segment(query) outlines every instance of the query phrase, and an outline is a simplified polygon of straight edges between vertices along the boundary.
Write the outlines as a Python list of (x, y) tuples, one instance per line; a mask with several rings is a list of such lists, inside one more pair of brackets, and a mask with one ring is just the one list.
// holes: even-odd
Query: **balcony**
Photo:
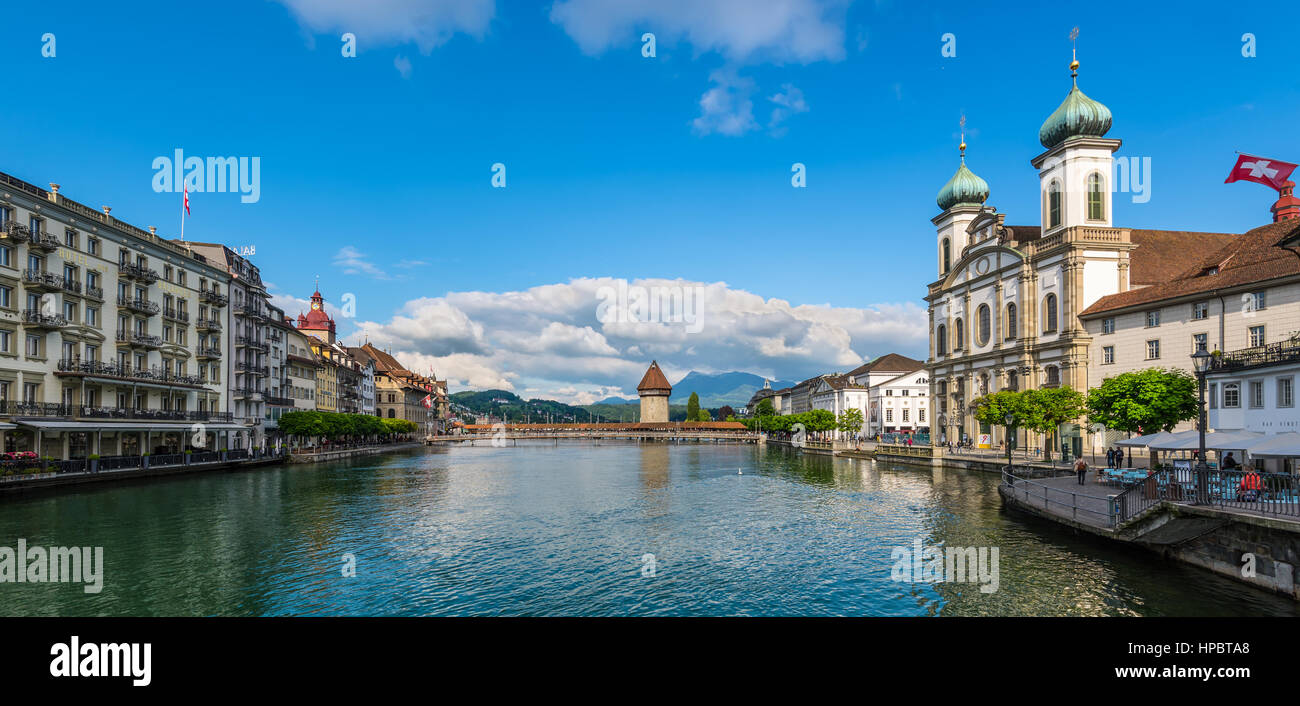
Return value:
[(117, 378), (126, 381), (142, 380), (156, 383), (195, 386), (204, 385), (205, 381), (199, 376), (172, 373), (158, 367), (146, 368), (138, 368), (114, 362), (84, 361), (73, 359), (61, 359), (58, 364), (58, 373), (70, 376), (83, 376)]
[(118, 296), (118, 306), (139, 313), (149, 316), (155, 315), (159, 313), (160, 309), (159, 305), (146, 299), (134, 299)]
[(291, 407), (295, 406), (295, 401), (291, 398), (287, 398), (275, 396), (267, 396), (266, 399), (267, 403), (273, 406), (287, 407)]
[(216, 292), (207, 290), (201, 290), (199, 296), (200, 301), (206, 303), (219, 307), (223, 307), (227, 305), (229, 300), (228, 296), (220, 294)]
[(134, 346), (143, 347), (149, 349), (157, 349), (162, 345), (163, 341), (159, 336), (141, 333), (134, 333), (131, 338), (131, 344)]
[(238, 362), (235, 368), (238, 372), (261, 376), (265, 376), (269, 375), (269, 370), (267, 366), (257, 366), (256, 364), (243, 362)]
[(41, 232), (29, 233), (28, 241), (31, 246), (46, 252), (52, 252), (58, 249), (60, 244), (57, 238), (47, 233)]
[(119, 275), (128, 279), (132, 279), (144, 284), (151, 284), (155, 282), (159, 279), (159, 275), (156, 271), (143, 266), (126, 263), (119, 263)]
[(263, 397), (263, 392), (260, 390), (252, 388), (236, 388), (232, 390), (233, 397), (241, 398), (251, 402), (255, 402), (262, 401)]
[(169, 319), (185, 324), (188, 324), (189, 320), (189, 316), (188, 312), (182, 311), (172, 308), (163, 308), (162, 313), (163, 317)]
[(72, 413), (72, 408), (66, 405), (55, 403), (0, 401), (0, 416), (15, 417), (69, 417)]
[(23, 311), (23, 324), (33, 328), (56, 329), (66, 326), (68, 322), (62, 315), (49, 315), (42, 313), (40, 310), (28, 309)]
[(3, 234), (7, 239), (23, 241), (21, 243), (26, 243), (30, 241), (29, 237), (30, 233), (29, 228), (11, 220), (0, 225), (0, 234)]
[(64, 277), (42, 270), (25, 269), (23, 273), (23, 284), (30, 289), (45, 291), (59, 291), (64, 289)]
[(196, 328), (200, 331), (220, 331), (222, 326), (219, 320), (199, 317), (196, 321)]
[(162, 421), (193, 422), (232, 422), (232, 413), (224, 412), (192, 411), (178, 410), (147, 409), (128, 407), (95, 407), (83, 406), (78, 409), (78, 417), (92, 419), (142, 419)]
[(217, 359), (221, 357), (222, 353), (222, 349), (220, 347), (200, 346), (196, 350), (196, 357), (200, 359)]
[(85, 296), (89, 298), (95, 299), (101, 302), (104, 300), (104, 293), (102, 288), (87, 285), (85, 289)]
[(243, 336), (236, 337), (236, 346), (256, 350), (264, 354), (269, 353), (269, 345), (265, 343)]
[(236, 309), (236, 314), (237, 314), (247, 317), (263, 319), (266, 318), (266, 312), (262, 310), (258, 307), (253, 305), (245, 305)]

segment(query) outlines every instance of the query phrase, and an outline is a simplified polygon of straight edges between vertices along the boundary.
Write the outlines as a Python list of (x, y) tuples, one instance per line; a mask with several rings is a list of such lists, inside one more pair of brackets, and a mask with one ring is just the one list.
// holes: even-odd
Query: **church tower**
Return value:
[(959, 149), (960, 163), (956, 172), (938, 193), (936, 201), (942, 212), (931, 221), (937, 228), (938, 262), (938, 274), (940, 278), (945, 277), (960, 258), (962, 251), (969, 243), (968, 226), (981, 211), (989, 195), (989, 188), (987, 182), (973, 173), (966, 165), (964, 155), (967, 146), (964, 140), (965, 116), (961, 120), (963, 134)]
[(313, 333), (330, 345), (335, 342), (335, 321), (325, 312), (324, 299), (318, 289), (311, 297), (310, 311), (304, 315), (300, 313), (297, 322), (297, 328), (305, 332)]
[(640, 419), (641, 423), (665, 423), (669, 421), (669, 406), (668, 402), (672, 387), (671, 386), (655, 361), (652, 362), (637, 388), (641, 405)]
[[(1070, 65), (1073, 87), (1063, 102), (1040, 127), (1039, 140), (1047, 150), (1030, 161), (1039, 170), (1042, 235), (1048, 236), (1067, 228), (1077, 226), (1112, 227), (1112, 180), (1115, 176), (1113, 154), (1122, 144), (1120, 140), (1104, 138), (1112, 123), (1112, 114), (1105, 105), (1088, 97), (1079, 89), (1077, 81), (1079, 64), (1076, 52)], [(1077, 38), (1077, 27), (1071, 34), (1071, 40)]]

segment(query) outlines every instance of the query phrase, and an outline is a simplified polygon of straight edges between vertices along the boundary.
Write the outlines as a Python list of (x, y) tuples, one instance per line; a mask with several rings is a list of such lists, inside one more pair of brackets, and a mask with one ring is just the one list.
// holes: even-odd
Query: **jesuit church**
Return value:
[[(990, 187), (965, 164), (963, 138), (959, 168), (936, 197), (940, 213), (931, 220), (937, 229), (937, 280), (928, 285), (930, 345), (926, 364), (933, 403), (935, 443), (956, 442), (967, 439), (977, 446), (999, 448), (1005, 429), (976, 423), (969, 403), (992, 391), (1065, 386), (1087, 391), (1090, 337), (1077, 315), (1100, 298), (1168, 280), (1185, 259), (1208, 246), (1219, 248), (1223, 234), (1196, 233), (1120, 228), (1112, 225), (1113, 161), (1122, 140), (1107, 137), (1113, 119), (1109, 108), (1084, 94), (1078, 86), (1078, 60), (1070, 64), (1072, 84), (1063, 102), (1042, 124), (1038, 137), (1044, 150), (1029, 161), (1040, 177), (1040, 215), (1028, 225), (1008, 225), (1004, 215), (988, 204)], [(1086, 428), (1067, 424), (1061, 439), (1049, 440), (1021, 430), (1017, 442), (1021, 448), (1051, 443), (1056, 454), (1064, 441), (1076, 452), (1089, 448)]]

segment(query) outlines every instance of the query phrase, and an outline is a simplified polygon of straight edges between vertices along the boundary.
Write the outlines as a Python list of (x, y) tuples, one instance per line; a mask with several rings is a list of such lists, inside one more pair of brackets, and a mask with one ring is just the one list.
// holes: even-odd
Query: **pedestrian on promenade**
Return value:
[(1078, 484), (1085, 485), (1085, 480), (1087, 469), (1087, 464), (1083, 457), (1080, 457), (1075, 460), (1074, 469), (1077, 474), (1078, 480)]
[(1115, 466), (1117, 469), (1123, 467), (1124, 457), (1125, 456), (1123, 448), (1117, 447), (1115, 453)]
[(1112, 448), (1108, 448), (1106, 453), (1107, 459), (1107, 468), (1115, 468), (1115, 450)]
[(1237, 469), (1239, 465), (1232, 452), (1228, 450), (1222, 461), (1222, 466), (1223, 470)]

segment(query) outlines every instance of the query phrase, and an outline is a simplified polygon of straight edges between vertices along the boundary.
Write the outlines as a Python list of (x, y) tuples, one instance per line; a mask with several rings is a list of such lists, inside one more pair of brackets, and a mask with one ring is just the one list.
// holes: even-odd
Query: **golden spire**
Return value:
[(1077, 73), (1080, 65), (1077, 59), (1077, 38), (1079, 33), (1079, 29), (1076, 25), (1072, 30), (1069, 36), (1072, 42), (1072, 61), (1070, 65), (1071, 73), (1072, 78), (1077, 86)]
[(963, 114), (960, 119), (959, 123), (961, 127), (961, 141), (959, 145), (960, 156), (963, 164), (964, 162), (964, 152), (967, 146), (964, 140), (966, 119), (965, 115)]

